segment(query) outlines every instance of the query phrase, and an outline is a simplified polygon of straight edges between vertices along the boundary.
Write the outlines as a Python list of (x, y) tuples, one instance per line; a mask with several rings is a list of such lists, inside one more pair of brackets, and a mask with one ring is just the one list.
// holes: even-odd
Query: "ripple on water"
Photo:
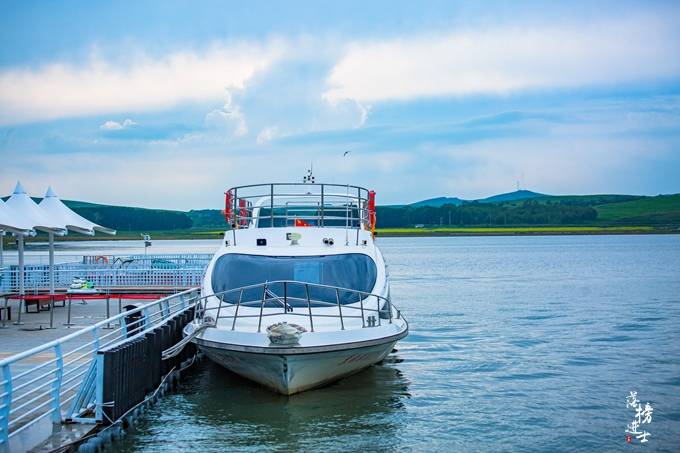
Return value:
[(588, 366), (595, 366), (604, 364), (606, 360), (593, 356), (580, 356), (567, 359), (564, 363), (568, 366), (575, 366), (579, 367)]
[(635, 340), (635, 337), (624, 335), (609, 335), (611, 336), (592, 338), (587, 341), (597, 343), (608, 343), (625, 342)]
[(530, 381), (555, 377), (561, 374), (554, 372), (535, 372), (531, 373), (517, 373), (501, 375), (494, 377), (499, 380), (510, 381)]
[(680, 421), (680, 412), (667, 412), (663, 414), (664, 418), (666, 418), (673, 421)]
[(674, 377), (673, 377), (664, 381), (658, 382), (663, 385), (675, 386), (680, 387), (680, 376), (676, 376)]
[(450, 367), (446, 368), (446, 371), (450, 371), (454, 373), (460, 373), (458, 374), (469, 373), (490, 373), (499, 371), (507, 367), (502, 362), (476, 362), (468, 360), (457, 365)]
[(651, 326), (647, 324), (641, 323), (623, 323), (625, 324), (620, 324), (615, 327), (615, 330), (622, 331), (647, 331), (651, 330)]
[(558, 314), (547, 314), (545, 315), (534, 315), (520, 316), (515, 318), (517, 319), (524, 320), (537, 321), (551, 319), (566, 317), (566, 315)]
[(517, 339), (509, 340), (508, 343), (521, 348), (527, 348), (532, 346), (536, 346), (536, 345), (549, 343), (548, 340), (532, 338), (528, 338), (524, 339)]
[(639, 321), (644, 322), (650, 322), (663, 321), (668, 319), (667, 317), (659, 316), (657, 317), (647, 317), (637, 318)]
[(479, 335), (468, 334), (448, 335), (441, 335), (411, 334), (410, 332), (408, 339), (408, 343), (421, 345), (425, 345), (425, 346), (438, 343), (448, 343), (452, 341), (468, 342), (481, 339)]

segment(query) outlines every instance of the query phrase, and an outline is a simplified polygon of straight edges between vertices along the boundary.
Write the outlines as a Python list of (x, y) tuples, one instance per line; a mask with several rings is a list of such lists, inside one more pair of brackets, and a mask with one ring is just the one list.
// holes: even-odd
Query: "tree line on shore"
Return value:
[(398, 207), (377, 207), (377, 213), (379, 226), (387, 228), (410, 227), (418, 225), (429, 226), (474, 226), (487, 225), (491, 226), (522, 225), (574, 225), (594, 223), (597, 219), (598, 213), (592, 206), (586, 206), (564, 203), (543, 203), (532, 200), (527, 200), (519, 203), (486, 203), (472, 202), (463, 204), (459, 206), (449, 205), (438, 207), (425, 206), (419, 207), (408, 206)]
[[(480, 225), (573, 225), (592, 223), (597, 220), (597, 211), (591, 206), (584, 206), (568, 203), (542, 203), (530, 200), (517, 203), (483, 203), (471, 202), (459, 206), (445, 205), (440, 207), (420, 206), (377, 207), (378, 226), (388, 228), (401, 227), (449, 225), (463, 226)], [(122, 231), (157, 230), (180, 230), (192, 228), (208, 229), (213, 228), (227, 228), (221, 210), (197, 210), (185, 212), (110, 206), (97, 206), (95, 207), (75, 207), (78, 213), (94, 222)]]
[(121, 231), (164, 230), (179, 230), (192, 228), (193, 224), (192, 220), (187, 213), (178, 211), (161, 210), (116, 206), (94, 205), (96, 206), (78, 207), (72, 208), (80, 215), (98, 224)]

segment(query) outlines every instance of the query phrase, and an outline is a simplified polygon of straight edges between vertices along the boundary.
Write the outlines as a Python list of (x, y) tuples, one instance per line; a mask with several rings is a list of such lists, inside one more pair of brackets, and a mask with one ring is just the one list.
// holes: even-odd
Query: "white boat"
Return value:
[(391, 302), (387, 270), (382, 254), (374, 242), (375, 193), (355, 186), (304, 183), (300, 184), (275, 184), (235, 187), (226, 192), (225, 215), (231, 228), (225, 234), (222, 245), (208, 266), (202, 288), (202, 298), (196, 308), (196, 319), (185, 328), (185, 333), (207, 357), (235, 373), (287, 395), (322, 386), (382, 361), (392, 350), (396, 342), (408, 334), (408, 323)]

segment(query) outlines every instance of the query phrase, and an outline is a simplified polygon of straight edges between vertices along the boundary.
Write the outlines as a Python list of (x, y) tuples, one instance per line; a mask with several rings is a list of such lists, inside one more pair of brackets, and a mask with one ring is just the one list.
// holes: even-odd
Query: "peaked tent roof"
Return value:
[(78, 232), (83, 234), (92, 235), (97, 231), (109, 234), (116, 234), (115, 230), (101, 226), (90, 221), (81, 216), (66, 206), (59, 198), (50, 186), (45, 196), (38, 206), (41, 208), (43, 215), (54, 223), (58, 223), (61, 227)]
[(29, 234), (33, 233), (33, 225), (16, 212), (12, 207), (8, 205), (0, 199), (0, 230), (8, 231), (19, 234)]
[(5, 206), (13, 210), (13, 215), (17, 220), (26, 224), (30, 224), (32, 229), (36, 229), (49, 232), (53, 232), (59, 234), (66, 234), (66, 228), (58, 222), (45, 216), (42, 209), (27, 195), (20, 182), (17, 182), (14, 192), (10, 198), (6, 201)]

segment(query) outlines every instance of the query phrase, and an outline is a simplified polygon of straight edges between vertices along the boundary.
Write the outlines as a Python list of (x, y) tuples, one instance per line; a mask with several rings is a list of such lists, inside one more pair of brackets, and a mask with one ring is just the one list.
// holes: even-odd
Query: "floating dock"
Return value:
[(191, 344), (173, 357), (163, 359), (162, 352), (181, 340), (183, 327), (194, 318), (194, 306), (199, 296), (198, 288), (165, 287), (160, 285), (109, 288), (99, 297), (75, 296), (59, 298), (55, 307), (54, 297), (44, 306), (37, 304), (33, 312), (27, 313), (24, 302), (44, 292), (35, 286), (25, 298), (0, 298), (0, 307), (6, 307), (0, 326), (0, 452), (49, 451), (75, 451), (81, 446), (94, 448), (118, 435), (123, 420), (141, 406), (152, 401), (163, 388), (178, 378), (180, 370), (192, 363), (195, 357), (195, 348)]

